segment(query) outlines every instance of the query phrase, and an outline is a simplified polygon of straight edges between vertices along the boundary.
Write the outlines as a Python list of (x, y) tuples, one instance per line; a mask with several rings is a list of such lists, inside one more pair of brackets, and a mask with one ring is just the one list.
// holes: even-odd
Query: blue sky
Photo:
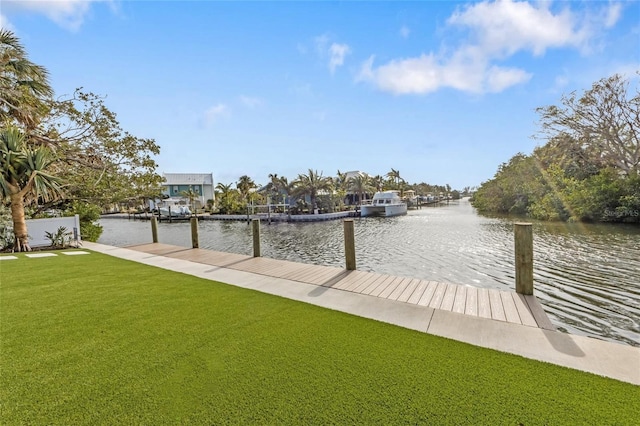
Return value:
[(212, 172), (216, 182), (233, 183), (244, 173), (263, 185), (271, 172), (292, 179), (311, 168), (332, 176), (339, 171), (357, 170), (384, 175), (394, 167), (408, 183), (450, 184), (454, 189), (477, 185), (493, 176), (499, 165), (519, 152), (529, 153), (543, 141), (532, 139), (537, 130), (536, 107), (558, 103), (562, 94), (588, 89), (598, 79), (620, 72), (631, 78), (640, 67), (640, 2), (590, 1), (354, 2), (83, 1), (3, 1), (0, 16), (2, 27), (12, 29), (21, 39), (33, 61), (48, 68), (56, 95), (71, 94), (77, 86), (106, 97), (106, 105), (116, 113), (124, 129), (139, 137), (154, 138), (162, 149), (157, 159), (160, 172)]

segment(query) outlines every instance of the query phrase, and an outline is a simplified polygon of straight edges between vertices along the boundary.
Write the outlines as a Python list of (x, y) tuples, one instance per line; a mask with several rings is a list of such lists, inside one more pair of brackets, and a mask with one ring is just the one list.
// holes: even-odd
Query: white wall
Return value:
[[(55, 233), (61, 226), (67, 228), (67, 231), (72, 233), (71, 239), (73, 240), (76, 234), (79, 242), (81, 240), (80, 235), (80, 227), (79, 216), (75, 215), (74, 217), (62, 217), (38, 219), (32, 219), (26, 220), (29, 238), (29, 245), (33, 247), (44, 246), (49, 246), (52, 242), (46, 238), (46, 232)], [(74, 227), (77, 232), (74, 234)]]

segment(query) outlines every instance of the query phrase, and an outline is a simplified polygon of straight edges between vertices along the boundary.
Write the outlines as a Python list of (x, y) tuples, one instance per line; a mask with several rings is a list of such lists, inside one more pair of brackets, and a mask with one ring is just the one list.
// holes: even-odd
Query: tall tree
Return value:
[(194, 213), (196, 212), (195, 204), (195, 200), (199, 198), (200, 195), (194, 191), (194, 189), (190, 187), (188, 190), (180, 191), (180, 195), (188, 199), (189, 203), (189, 206)]
[(374, 189), (370, 182), (370, 178), (364, 174), (360, 173), (349, 178), (349, 189), (353, 192), (358, 193), (359, 199), (359, 204), (361, 205), (364, 199), (363, 195), (374, 190)]
[(386, 174), (387, 178), (394, 183), (394, 189), (400, 189), (400, 182), (402, 179), (399, 171), (392, 168), (391, 171)]
[(249, 195), (252, 189), (255, 189), (257, 186), (253, 180), (247, 175), (242, 175), (236, 183), (236, 187), (238, 190), (242, 199), (246, 202), (249, 198)]
[(347, 176), (347, 172), (342, 172), (339, 170), (337, 170), (337, 175), (333, 180), (335, 193), (337, 200), (338, 205), (341, 210), (344, 206), (344, 201), (347, 195), (349, 189), (349, 185)]
[(160, 148), (153, 139), (139, 138), (122, 129), (115, 113), (108, 109), (102, 97), (77, 89), (73, 96), (51, 102), (50, 113), (41, 125), (42, 134), (31, 138), (53, 149), (60, 161), (57, 166), (59, 170), (59, 176), (65, 181), (67, 197), (73, 200), (79, 200), (102, 206), (140, 196), (152, 197), (159, 194), (162, 178), (156, 171), (157, 165), (153, 156), (159, 154)]
[(599, 157), (628, 175), (637, 175), (640, 171), (640, 92), (637, 86), (634, 93), (628, 93), (629, 81), (617, 74), (607, 78), (604, 78), (593, 84), (592, 88), (579, 97), (575, 92), (562, 96), (560, 107), (555, 105), (538, 108), (537, 111), (540, 115), (542, 135), (553, 138), (566, 134), (591, 153), (596, 153)]
[(332, 180), (316, 170), (309, 169), (307, 174), (299, 174), (297, 179), (295, 182), (295, 191), (301, 195), (307, 195), (310, 197), (311, 207), (314, 211), (317, 207), (317, 197), (319, 192), (325, 190), (327, 191), (332, 190)]
[(10, 125), (3, 128), (0, 132), (0, 198), (3, 200), (9, 197), (15, 237), (14, 250), (19, 251), (30, 251), (27, 228), (24, 210), (25, 204), (37, 203), (39, 199), (45, 201), (61, 197), (62, 191), (59, 179), (48, 172), (54, 160), (49, 149), (45, 147), (31, 148), (27, 145), (24, 133), (15, 126)]
[(53, 95), (53, 91), (49, 84), (47, 71), (44, 67), (34, 64), (28, 59), (26, 51), (12, 31), (0, 29), (0, 122), (7, 122), (13, 120), (18, 124), (29, 129), (35, 128), (48, 110), (47, 100)]
[(384, 185), (384, 179), (385, 178), (380, 175), (376, 175), (371, 178), (371, 184), (375, 189), (377, 192), (383, 191)]
[(237, 190), (233, 188), (231, 183), (227, 184), (220, 183), (216, 184), (216, 200), (218, 211), (223, 214), (229, 214), (242, 211), (242, 206), (238, 200), (239, 196)]

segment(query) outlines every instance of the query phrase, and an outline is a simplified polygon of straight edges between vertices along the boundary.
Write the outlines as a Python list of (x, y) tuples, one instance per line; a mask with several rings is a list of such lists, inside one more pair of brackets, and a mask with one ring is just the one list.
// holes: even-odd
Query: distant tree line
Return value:
[(455, 199), (469, 193), (470, 187), (465, 188), (463, 192), (451, 189), (450, 185), (432, 185), (425, 183), (409, 184), (402, 178), (399, 171), (392, 168), (388, 174), (371, 176), (362, 171), (348, 178), (348, 173), (338, 170), (336, 176), (324, 176), (323, 172), (311, 169), (291, 180), (286, 177), (275, 174), (269, 174), (269, 182), (261, 186), (257, 184), (248, 176), (242, 176), (235, 183), (217, 183), (216, 188), (216, 211), (222, 214), (241, 214), (246, 213), (247, 204), (289, 204), (293, 213), (303, 212), (314, 213), (316, 209), (323, 212), (341, 211), (347, 207), (347, 200), (352, 205), (357, 205), (370, 198), (375, 192), (387, 190), (397, 190), (402, 197), (405, 191), (413, 190), (417, 195), (438, 194), (449, 195)]
[(480, 186), (472, 200), (473, 204), (480, 212), (523, 215), (542, 220), (640, 223), (640, 94), (637, 87), (630, 93), (630, 81), (618, 75), (599, 80), (580, 96), (573, 92), (561, 98), (560, 106), (545, 106), (537, 109), (540, 119), (540, 134), (547, 139), (547, 143), (535, 149), (531, 155), (518, 154), (499, 167), (495, 176)]

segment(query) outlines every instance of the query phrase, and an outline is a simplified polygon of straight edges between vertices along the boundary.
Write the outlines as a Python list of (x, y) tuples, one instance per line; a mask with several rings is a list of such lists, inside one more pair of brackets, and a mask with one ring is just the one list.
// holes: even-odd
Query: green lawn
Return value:
[(397, 424), (551, 424), (636, 424), (640, 407), (640, 387), (449, 340), (257, 292), (92, 253), (88, 255), (12, 260), (0, 262), (0, 421), (3, 425), (26, 424)]

